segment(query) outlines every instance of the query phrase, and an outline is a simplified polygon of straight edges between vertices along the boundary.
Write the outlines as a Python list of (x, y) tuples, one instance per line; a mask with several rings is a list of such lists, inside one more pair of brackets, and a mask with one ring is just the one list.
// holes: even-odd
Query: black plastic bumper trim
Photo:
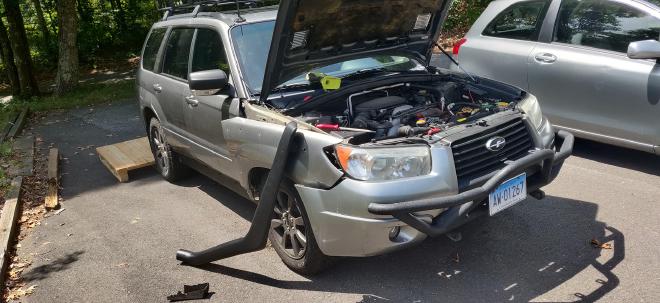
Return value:
[[(489, 179), (483, 185), (455, 195), (392, 203), (370, 203), (367, 208), (370, 213), (380, 215), (391, 215), (418, 230), (431, 236), (441, 235), (487, 212), (477, 208), (488, 196), (494, 190), (502, 183), (520, 174), (535, 165), (542, 164), (542, 168), (540, 172), (528, 178), (528, 192), (536, 190), (552, 181), (556, 175), (564, 160), (572, 154), (574, 135), (562, 130), (555, 135), (563, 140), (559, 150), (549, 149), (535, 150), (528, 155), (507, 165)], [(411, 213), (435, 209), (447, 209), (437, 217), (429, 224)]]

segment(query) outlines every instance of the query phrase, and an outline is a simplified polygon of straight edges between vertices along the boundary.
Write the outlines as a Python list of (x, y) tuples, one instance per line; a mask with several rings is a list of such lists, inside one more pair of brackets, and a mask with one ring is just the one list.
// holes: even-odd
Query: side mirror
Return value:
[(634, 59), (660, 59), (660, 42), (656, 40), (645, 40), (641, 41), (633, 42), (629, 44), (627, 54), (629, 58)]
[(213, 70), (208, 70), (190, 73), (188, 78), (189, 87), (195, 95), (212, 95), (223, 89), (227, 86), (228, 82), (228, 78), (226, 73), (218, 68)]

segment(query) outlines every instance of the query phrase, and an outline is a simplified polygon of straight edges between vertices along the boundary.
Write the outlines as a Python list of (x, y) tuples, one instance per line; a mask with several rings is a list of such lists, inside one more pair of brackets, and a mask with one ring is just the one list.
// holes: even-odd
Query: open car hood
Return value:
[(446, 17), (451, 0), (282, 0), (280, 4), (268, 57), (262, 89), (261, 101), (265, 101), (273, 88), (305, 72), (315, 68), (362, 57), (381, 55), (401, 55), (415, 58), (428, 65), (432, 48), (439, 35), (442, 23)]

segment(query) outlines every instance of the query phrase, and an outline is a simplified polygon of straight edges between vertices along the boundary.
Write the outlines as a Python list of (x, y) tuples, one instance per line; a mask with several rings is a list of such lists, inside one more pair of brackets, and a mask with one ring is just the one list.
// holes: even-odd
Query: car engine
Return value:
[(311, 112), (307, 113), (301, 118), (306, 122), (311, 124), (322, 130), (345, 138), (359, 136), (362, 142), (367, 141), (377, 141), (405, 137), (432, 135), (452, 126), (472, 121), (502, 111), (515, 108), (515, 102), (510, 101), (495, 97), (478, 87), (468, 84), (452, 82), (446, 82), (435, 86), (427, 86), (407, 83), (353, 94), (348, 97), (345, 109), (341, 112), (336, 114)]

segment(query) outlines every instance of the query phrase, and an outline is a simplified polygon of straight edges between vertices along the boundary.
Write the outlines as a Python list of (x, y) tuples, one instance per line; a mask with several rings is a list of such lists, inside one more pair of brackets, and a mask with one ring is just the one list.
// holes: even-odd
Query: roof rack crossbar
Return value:
[(176, 4), (171, 0), (156, 0), (156, 5), (159, 11), (165, 11), (162, 20), (167, 20), (168, 17), (180, 12), (190, 13), (192, 8), (192, 16), (197, 17), (198, 13), (202, 11), (203, 7), (217, 7), (229, 5), (236, 5), (236, 10), (239, 22), (244, 20), (240, 15), (240, 4), (245, 4), (249, 7), (252, 7), (258, 4), (261, 0), (204, 0), (198, 1), (192, 0), (173, 0), (177, 2)]

